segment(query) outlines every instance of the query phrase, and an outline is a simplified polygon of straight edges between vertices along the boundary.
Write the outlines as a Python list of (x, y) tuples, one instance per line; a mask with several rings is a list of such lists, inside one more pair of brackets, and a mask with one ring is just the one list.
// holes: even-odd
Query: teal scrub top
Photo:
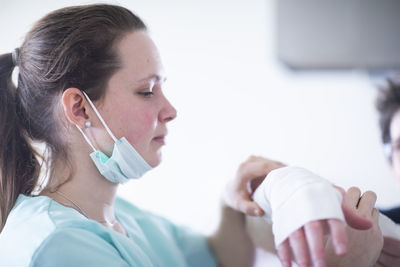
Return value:
[(163, 218), (142, 210), (120, 198), (116, 198), (115, 209), (115, 214), (125, 229), (127, 236), (121, 234), (105, 227), (95, 221), (88, 219), (74, 209), (66, 207), (46, 196), (31, 197), (20, 195), (8, 218), (5, 226), (0, 235), (0, 266), (15, 267), (77, 267), (81, 266), (112, 267), (144, 266), (193, 267), (209, 267), (216, 266), (216, 261), (209, 247), (205, 236), (186, 228), (177, 226)]

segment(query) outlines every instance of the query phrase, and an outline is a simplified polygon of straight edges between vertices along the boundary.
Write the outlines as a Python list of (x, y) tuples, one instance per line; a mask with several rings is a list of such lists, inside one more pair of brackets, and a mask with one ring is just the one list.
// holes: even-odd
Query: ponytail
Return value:
[(24, 129), (22, 121), (25, 121), (22, 117), (23, 112), (19, 103), (17, 89), (12, 82), (12, 74), (14, 67), (13, 55), (11, 53), (0, 55), (0, 234), (4, 226), (8, 216), (17, 199), (20, 194), (30, 195), (34, 189), (38, 179), (40, 171), (40, 166), (35, 156), (35, 152), (28, 140), (29, 133)]

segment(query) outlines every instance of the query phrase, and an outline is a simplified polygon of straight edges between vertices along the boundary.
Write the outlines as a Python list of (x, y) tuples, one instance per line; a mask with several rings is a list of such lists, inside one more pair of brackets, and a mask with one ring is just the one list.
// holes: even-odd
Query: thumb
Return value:
[(356, 214), (355, 209), (353, 209), (348, 206), (344, 203), (342, 203), (342, 208), (347, 224), (351, 227), (355, 229), (362, 230), (366, 230), (372, 227), (373, 225), (372, 221), (371, 221)]
[(372, 227), (373, 225), (372, 221), (369, 220), (357, 215), (356, 210), (351, 207), (346, 199), (346, 192), (343, 188), (336, 185), (332, 185), (342, 194), (342, 209), (346, 221), (349, 226), (355, 229), (362, 230), (366, 230)]
[(264, 211), (261, 209), (257, 203), (248, 199), (244, 198), (239, 198), (237, 204), (237, 209), (243, 213), (247, 214), (245, 215), (256, 216), (262, 216), (264, 215)]

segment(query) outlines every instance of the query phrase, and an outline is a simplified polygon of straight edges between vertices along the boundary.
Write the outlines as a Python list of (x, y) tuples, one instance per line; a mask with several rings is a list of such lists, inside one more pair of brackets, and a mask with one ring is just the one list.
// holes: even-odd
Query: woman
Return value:
[[(118, 185), (134, 178), (138, 178), (161, 162), (161, 151), (167, 131), (166, 124), (176, 117), (176, 111), (163, 94), (162, 85), (165, 79), (158, 51), (150, 38), (142, 21), (128, 10), (121, 7), (109, 5), (88, 5), (57, 10), (42, 18), (27, 35), (21, 47), (13, 52), (0, 56), (0, 128), (2, 132), (0, 161), (1, 167), (0, 259), (5, 266), (212, 266), (251, 266), (254, 260), (254, 246), (246, 231), (244, 213), (262, 216), (262, 211), (251, 199), (246, 185), (264, 178), (269, 171), (282, 166), (280, 163), (253, 157), (239, 168), (238, 175), (228, 187), (222, 209), (221, 225), (214, 235), (208, 238), (177, 226), (162, 218), (141, 210), (116, 196)], [(292, 249), (297, 261), (305, 264), (310, 263), (305, 236), (296, 234), (280, 250), (284, 264), (291, 265), (287, 253)], [(331, 220), (330, 225), (336, 254), (345, 254), (347, 242), (344, 222)], [(309, 228), (307, 240), (310, 244), (310, 255), (324, 266), (325, 262), (322, 244), (323, 233)], [(12, 86), (11, 73), (15, 66), (19, 67), (18, 87)], [(39, 187), (39, 176), (47, 169), (48, 182)], [(33, 142), (45, 143), (46, 150), (42, 153), (33, 147)]]

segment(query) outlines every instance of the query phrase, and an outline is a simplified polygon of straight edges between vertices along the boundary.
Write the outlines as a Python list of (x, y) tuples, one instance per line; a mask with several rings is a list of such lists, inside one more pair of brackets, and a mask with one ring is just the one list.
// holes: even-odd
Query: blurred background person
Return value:
[[(381, 137), (385, 152), (390, 165), (391, 170), (399, 183), (400, 181), (400, 76), (397, 76), (387, 79), (387, 86), (381, 89), (378, 96), (376, 104), (379, 115), (379, 122), (381, 133)], [(380, 257), (378, 260), (377, 266), (400, 266), (400, 240), (396, 240), (391, 238), (385, 237), (384, 240), (384, 246)], [(399, 206), (389, 209), (380, 211), (398, 224), (400, 223), (400, 207)]]

